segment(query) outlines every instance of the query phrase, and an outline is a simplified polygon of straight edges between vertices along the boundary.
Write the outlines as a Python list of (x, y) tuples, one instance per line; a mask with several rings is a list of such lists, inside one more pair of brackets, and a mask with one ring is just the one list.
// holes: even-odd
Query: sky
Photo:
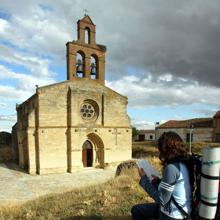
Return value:
[(77, 39), (76, 22), (84, 16), (84, 9), (88, 9), (88, 14), (96, 25), (96, 42), (107, 46), (106, 61), (106, 86), (128, 97), (128, 112), (132, 125), (140, 129), (154, 129), (156, 122), (164, 123), (169, 120), (183, 120), (191, 118), (212, 117), (216, 111), (220, 110), (220, 0), (186, 0), (182, 1), (176, 0), (59, 0), (0, 0), (0, 131), (11, 131), (12, 126), (16, 123), (16, 103), (20, 104), (35, 93), (36, 85), (42, 86), (66, 80), (66, 42)]

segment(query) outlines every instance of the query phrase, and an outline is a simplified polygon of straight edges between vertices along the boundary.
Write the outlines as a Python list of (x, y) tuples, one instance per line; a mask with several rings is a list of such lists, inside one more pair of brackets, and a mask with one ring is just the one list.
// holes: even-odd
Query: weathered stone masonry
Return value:
[[(131, 127), (129, 118), (127, 114), (127, 97), (121, 95), (105, 86), (105, 58), (106, 46), (95, 44), (95, 26), (88, 15), (78, 22), (78, 41), (67, 42), (67, 81), (51, 85), (36, 88), (36, 93), (22, 104), (17, 106), (17, 122), (13, 129), (14, 144), (17, 144), (18, 151), (19, 165), (25, 169), (31, 174), (38, 174), (64, 172), (70, 172), (87, 167), (97, 167), (104, 168), (106, 164), (117, 163), (131, 158)], [(77, 54), (80, 54), (81, 61), (79, 63)], [(84, 35), (87, 30), (87, 43)]]

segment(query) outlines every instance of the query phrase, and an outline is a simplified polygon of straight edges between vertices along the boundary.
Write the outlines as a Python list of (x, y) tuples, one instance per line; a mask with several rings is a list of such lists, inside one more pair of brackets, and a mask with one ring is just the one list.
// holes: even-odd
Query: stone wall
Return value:
[(14, 162), (13, 151), (12, 147), (6, 146), (2, 147), (0, 147), (0, 163), (10, 162)]
[[(93, 144), (94, 166), (102, 166), (103, 163), (107, 164), (115, 162), (120, 162), (131, 158), (131, 131), (130, 122), (126, 111), (127, 105), (127, 98), (118, 94), (104, 86), (90, 80), (82, 79), (72, 82), (68, 81), (37, 89), (37, 98), (29, 102), (25, 102), (19, 110), (19, 116), (17, 133), (19, 149), (19, 163), (21, 167), (28, 168), (29, 173), (34, 174), (54, 173), (71, 171), (83, 168), (82, 157), (82, 148), (84, 141), (89, 140)], [(80, 108), (85, 100), (93, 100), (97, 105), (97, 116), (92, 120), (86, 120), (81, 117), (80, 112)], [(101, 140), (104, 150), (103, 157), (103, 161), (95, 161), (96, 151), (98, 150)], [(30, 110), (30, 105), (36, 107)], [(25, 122), (21, 121), (23, 116), (24, 118)]]
[[(36, 121), (38, 105), (38, 98), (37, 93), (21, 104), (16, 106), (17, 114), (17, 122), (15, 126), (14, 126), (12, 130), (13, 142), (13, 148), (18, 155), (17, 157), (20, 168), (21, 167), (25, 169), (28, 169), (30, 163), (29, 156), (29, 139), (30, 137), (28, 133), (29, 128), (30, 128), (34, 129), (36, 125)], [(35, 133), (35, 129), (33, 130), (32, 136), (34, 137)]]
[[(105, 57), (106, 47), (103, 45), (96, 44), (95, 35), (95, 25), (87, 14), (84, 18), (78, 21), (78, 37), (76, 41), (67, 42), (67, 81), (43, 87), (36, 88), (36, 93), (26, 101), (17, 107), (18, 122), (16, 126), (13, 130), (14, 144), (18, 146), (19, 161), (19, 165), (26, 169), (32, 174), (37, 174), (56, 172), (70, 172), (74, 169), (78, 168), (82, 168), (82, 147), (85, 141), (91, 141), (90, 151), (83, 151), (87, 153), (91, 151), (92, 144), (93, 154), (99, 157), (94, 164), (103, 167), (105, 163), (110, 163), (130, 159), (131, 157), (131, 127), (129, 118), (127, 114), (127, 98), (104, 86), (105, 84)], [(91, 71), (93, 61), (95, 60), (96, 73)], [(82, 59), (80, 65), (77, 59), (77, 53)], [(88, 31), (88, 42), (85, 38), (86, 31)], [(77, 71), (78, 66), (82, 67), (81, 71)], [(77, 75), (79, 72), (83, 75)], [(95, 73), (96, 77), (92, 77)]]
[(155, 132), (150, 132), (152, 133), (149, 132), (147, 133), (141, 133), (134, 136), (133, 139), (135, 141), (140, 141), (141, 137), (140, 139), (140, 135), (144, 135), (144, 140), (147, 141), (154, 141), (155, 139)]
[[(205, 141), (210, 142), (212, 141), (213, 133), (213, 128), (194, 128), (193, 131), (193, 141), (198, 142), (202, 141), (201, 142)], [(188, 134), (190, 133), (189, 129), (183, 128), (157, 128), (156, 131), (156, 139), (157, 139), (165, 132), (172, 131), (178, 133), (185, 143), (187, 140), (187, 132)]]
[(12, 138), (10, 133), (6, 132), (0, 132), (0, 162), (12, 162), (14, 161), (14, 157), (12, 145)]
[(218, 117), (214, 117), (213, 120), (214, 129), (213, 134), (213, 141), (216, 142), (220, 142), (220, 116), (216, 116)]

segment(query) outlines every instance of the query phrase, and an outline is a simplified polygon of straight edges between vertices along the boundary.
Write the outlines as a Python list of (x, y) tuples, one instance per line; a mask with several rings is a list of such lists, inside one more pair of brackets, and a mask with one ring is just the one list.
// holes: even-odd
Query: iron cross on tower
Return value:
[(84, 16), (87, 16), (88, 14), (88, 10), (86, 9), (84, 9)]
[(122, 134), (116, 130), (118, 129), (116, 128), (115, 128), (113, 133), (111, 134), (115, 134), (115, 145), (119, 144), (118, 143), (118, 134)]

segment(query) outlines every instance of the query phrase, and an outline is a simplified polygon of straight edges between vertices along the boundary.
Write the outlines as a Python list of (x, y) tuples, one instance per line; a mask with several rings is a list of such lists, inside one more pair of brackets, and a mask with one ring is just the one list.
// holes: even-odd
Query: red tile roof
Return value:
[(183, 120), (179, 121), (175, 120), (171, 120), (164, 123), (157, 127), (160, 128), (189, 128), (191, 124), (195, 128), (212, 128), (213, 126), (213, 119), (211, 118), (194, 118), (196, 119)]
[(220, 115), (220, 111), (217, 111), (215, 115), (214, 114), (213, 118), (217, 118), (218, 117), (219, 119)]
[(138, 134), (152, 133), (155, 133), (155, 130), (138, 130)]

